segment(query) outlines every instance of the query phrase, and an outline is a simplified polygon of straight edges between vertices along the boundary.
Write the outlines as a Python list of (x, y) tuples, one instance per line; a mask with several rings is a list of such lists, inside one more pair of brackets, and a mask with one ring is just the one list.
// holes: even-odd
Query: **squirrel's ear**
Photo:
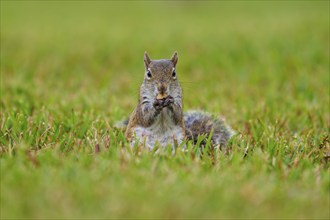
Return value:
[(174, 67), (175, 67), (178, 61), (178, 56), (177, 52), (175, 52), (172, 57), (171, 60), (174, 65)]
[(146, 51), (144, 54), (144, 58), (145, 68), (148, 69), (149, 65), (151, 62), (151, 60)]

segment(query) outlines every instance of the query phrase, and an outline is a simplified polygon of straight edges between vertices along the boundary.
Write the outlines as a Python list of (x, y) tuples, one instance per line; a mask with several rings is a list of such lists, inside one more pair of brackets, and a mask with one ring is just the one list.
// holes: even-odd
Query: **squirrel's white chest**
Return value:
[(171, 116), (165, 113), (159, 115), (151, 126), (147, 127), (137, 126), (134, 130), (134, 138), (133, 145), (137, 141), (140, 143), (145, 144), (149, 149), (153, 149), (156, 143), (163, 147), (170, 146), (174, 147), (175, 141), (179, 145), (181, 144), (184, 138), (184, 132), (183, 128), (175, 124)]

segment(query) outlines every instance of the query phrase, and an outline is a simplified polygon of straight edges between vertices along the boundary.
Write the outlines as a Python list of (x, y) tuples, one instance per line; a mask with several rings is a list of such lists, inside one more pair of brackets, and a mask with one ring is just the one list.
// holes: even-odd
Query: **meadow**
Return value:
[[(130, 218), (275, 218), (330, 219), (330, 163), (329, 32), (329, 1), (185, 2), (159, 2), (17, 1), (1, 1), (1, 65), (0, 162), (1, 168), (0, 219), (27, 218), (33, 219)], [(122, 132), (114, 127), (116, 122), (126, 118), (137, 104), (138, 91), (144, 75), (143, 54), (147, 50), (152, 59), (168, 58), (177, 50), (179, 55), (177, 73), (183, 89), (184, 110), (201, 109), (224, 118), (237, 133), (224, 151), (215, 150), (211, 155), (201, 153), (199, 148), (190, 144), (186, 153), (178, 149), (174, 155), (169, 149), (157, 154), (146, 151), (139, 152), (130, 148)]]

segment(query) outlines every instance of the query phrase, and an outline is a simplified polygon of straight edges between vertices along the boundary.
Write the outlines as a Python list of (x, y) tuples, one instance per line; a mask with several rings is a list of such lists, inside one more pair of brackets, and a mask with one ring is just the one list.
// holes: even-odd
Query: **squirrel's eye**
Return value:
[(149, 80), (152, 76), (150, 70), (148, 70), (147, 73), (147, 77)]
[(175, 80), (176, 76), (176, 72), (177, 71), (173, 70), (172, 75), (172, 76)]

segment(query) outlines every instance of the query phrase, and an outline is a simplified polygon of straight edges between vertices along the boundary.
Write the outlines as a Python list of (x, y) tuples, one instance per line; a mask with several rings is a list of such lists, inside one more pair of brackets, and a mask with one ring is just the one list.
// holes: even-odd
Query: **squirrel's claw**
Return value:
[(161, 100), (155, 100), (153, 104), (153, 105), (156, 110), (161, 110), (163, 107), (163, 101)]
[(169, 96), (164, 99), (156, 99), (153, 104), (153, 105), (156, 110), (160, 110), (172, 104), (173, 102), (174, 104), (174, 100), (172, 96)]
[(175, 102), (174, 101), (174, 100), (172, 96), (168, 96), (163, 102), (163, 107), (166, 107)]

